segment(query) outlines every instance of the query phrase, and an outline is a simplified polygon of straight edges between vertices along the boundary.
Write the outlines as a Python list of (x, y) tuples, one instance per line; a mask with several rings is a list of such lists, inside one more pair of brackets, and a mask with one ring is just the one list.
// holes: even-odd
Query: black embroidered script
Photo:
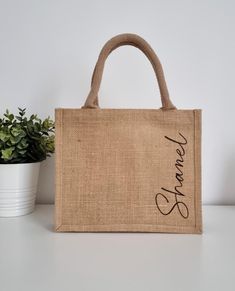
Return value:
[[(183, 173), (184, 161), (185, 151), (185, 147), (187, 144), (187, 140), (179, 131), (179, 138), (178, 140), (165, 136), (165, 138), (171, 142), (175, 143), (177, 147), (176, 152), (177, 156), (175, 164), (176, 172), (175, 176), (176, 180), (176, 184), (172, 190), (164, 188), (164, 187), (161, 188), (161, 192), (156, 194), (155, 199), (156, 205), (161, 214), (165, 215), (169, 215), (174, 209), (177, 209), (179, 213), (182, 217), (186, 219), (189, 215), (189, 211), (187, 205), (183, 202), (178, 200), (181, 199), (186, 196), (185, 195), (182, 191), (183, 184), (184, 180)], [(171, 204), (170, 203), (169, 197), (173, 195), (174, 199), (173, 201), (173, 205), (170, 205), (170, 209), (166, 212), (162, 210), (162, 206), (161, 205), (160, 200), (164, 199), (167, 203), (167, 204)]]

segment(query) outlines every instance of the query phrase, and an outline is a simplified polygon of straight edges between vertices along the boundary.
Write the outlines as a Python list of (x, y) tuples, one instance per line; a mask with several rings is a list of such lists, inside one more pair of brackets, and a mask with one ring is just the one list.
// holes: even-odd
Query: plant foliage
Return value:
[(55, 146), (54, 143), (54, 123), (49, 117), (42, 121), (42, 120), (37, 117), (37, 115), (31, 115), (29, 119), (26, 116), (26, 109), (19, 109), (19, 115), (15, 116), (7, 110), (3, 118), (0, 118), (0, 163), (11, 163), (9, 164), (18, 163), (23, 163), (38, 162), (43, 160), (51, 154), (54, 153)]

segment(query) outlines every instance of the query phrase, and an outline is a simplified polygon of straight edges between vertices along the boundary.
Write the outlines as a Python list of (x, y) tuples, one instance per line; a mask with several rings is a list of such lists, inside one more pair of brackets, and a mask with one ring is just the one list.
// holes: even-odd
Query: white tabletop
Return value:
[(82, 291), (91, 290), (110, 291), (137, 290), (156, 291), (177, 290), (181, 291), (204, 290), (235, 291), (235, 206), (207, 206), (203, 207), (204, 225), (204, 235), (196, 235), (117, 233), (54, 233), (53, 228), (53, 206), (45, 205), (38, 205), (35, 212), (29, 215), (16, 218), (0, 218), (0, 291), (38, 291), (61, 291), (70, 290)]

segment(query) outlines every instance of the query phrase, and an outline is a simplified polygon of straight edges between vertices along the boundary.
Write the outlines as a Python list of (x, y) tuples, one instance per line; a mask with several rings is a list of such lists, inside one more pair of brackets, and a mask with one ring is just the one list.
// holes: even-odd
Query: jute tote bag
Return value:
[[(104, 46), (100, 54), (93, 73), (91, 89), (83, 108), (79, 109), (56, 109), (56, 231), (101, 232), (163, 232), (186, 233), (201, 233), (202, 229), (201, 216), (201, 110), (178, 110), (172, 103), (169, 96), (161, 64), (158, 58), (148, 43), (139, 36), (131, 34), (122, 34), (111, 39)], [(98, 103), (98, 93), (101, 82), (105, 61), (109, 54), (115, 49), (124, 45), (131, 45), (136, 47), (144, 53), (152, 64), (160, 89), (162, 108), (158, 109), (100, 109)]]

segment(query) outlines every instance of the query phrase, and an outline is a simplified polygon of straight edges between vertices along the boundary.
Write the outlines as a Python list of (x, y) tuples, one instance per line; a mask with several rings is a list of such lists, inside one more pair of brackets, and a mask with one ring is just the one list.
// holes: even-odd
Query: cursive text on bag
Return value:
[[(155, 197), (155, 202), (157, 207), (161, 214), (166, 215), (167, 215), (171, 214), (173, 210), (177, 210), (180, 215), (185, 219), (187, 219), (189, 215), (189, 211), (187, 206), (182, 200), (182, 198), (186, 196), (185, 195), (182, 190), (184, 179), (183, 166), (184, 168), (184, 161), (186, 150), (187, 140), (185, 136), (181, 133), (179, 131), (179, 137), (178, 139), (174, 139), (167, 136), (164, 137), (169, 141), (177, 145), (176, 152), (177, 155), (175, 163), (176, 174), (175, 172), (176, 183), (173, 189), (167, 189), (163, 187), (161, 188), (161, 192), (156, 194)], [(170, 209), (166, 211), (163, 211), (163, 207), (159, 200), (163, 201), (164, 199), (167, 204), (171, 204), (169, 199), (173, 194), (174, 199), (172, 205), (169, 205)]]

